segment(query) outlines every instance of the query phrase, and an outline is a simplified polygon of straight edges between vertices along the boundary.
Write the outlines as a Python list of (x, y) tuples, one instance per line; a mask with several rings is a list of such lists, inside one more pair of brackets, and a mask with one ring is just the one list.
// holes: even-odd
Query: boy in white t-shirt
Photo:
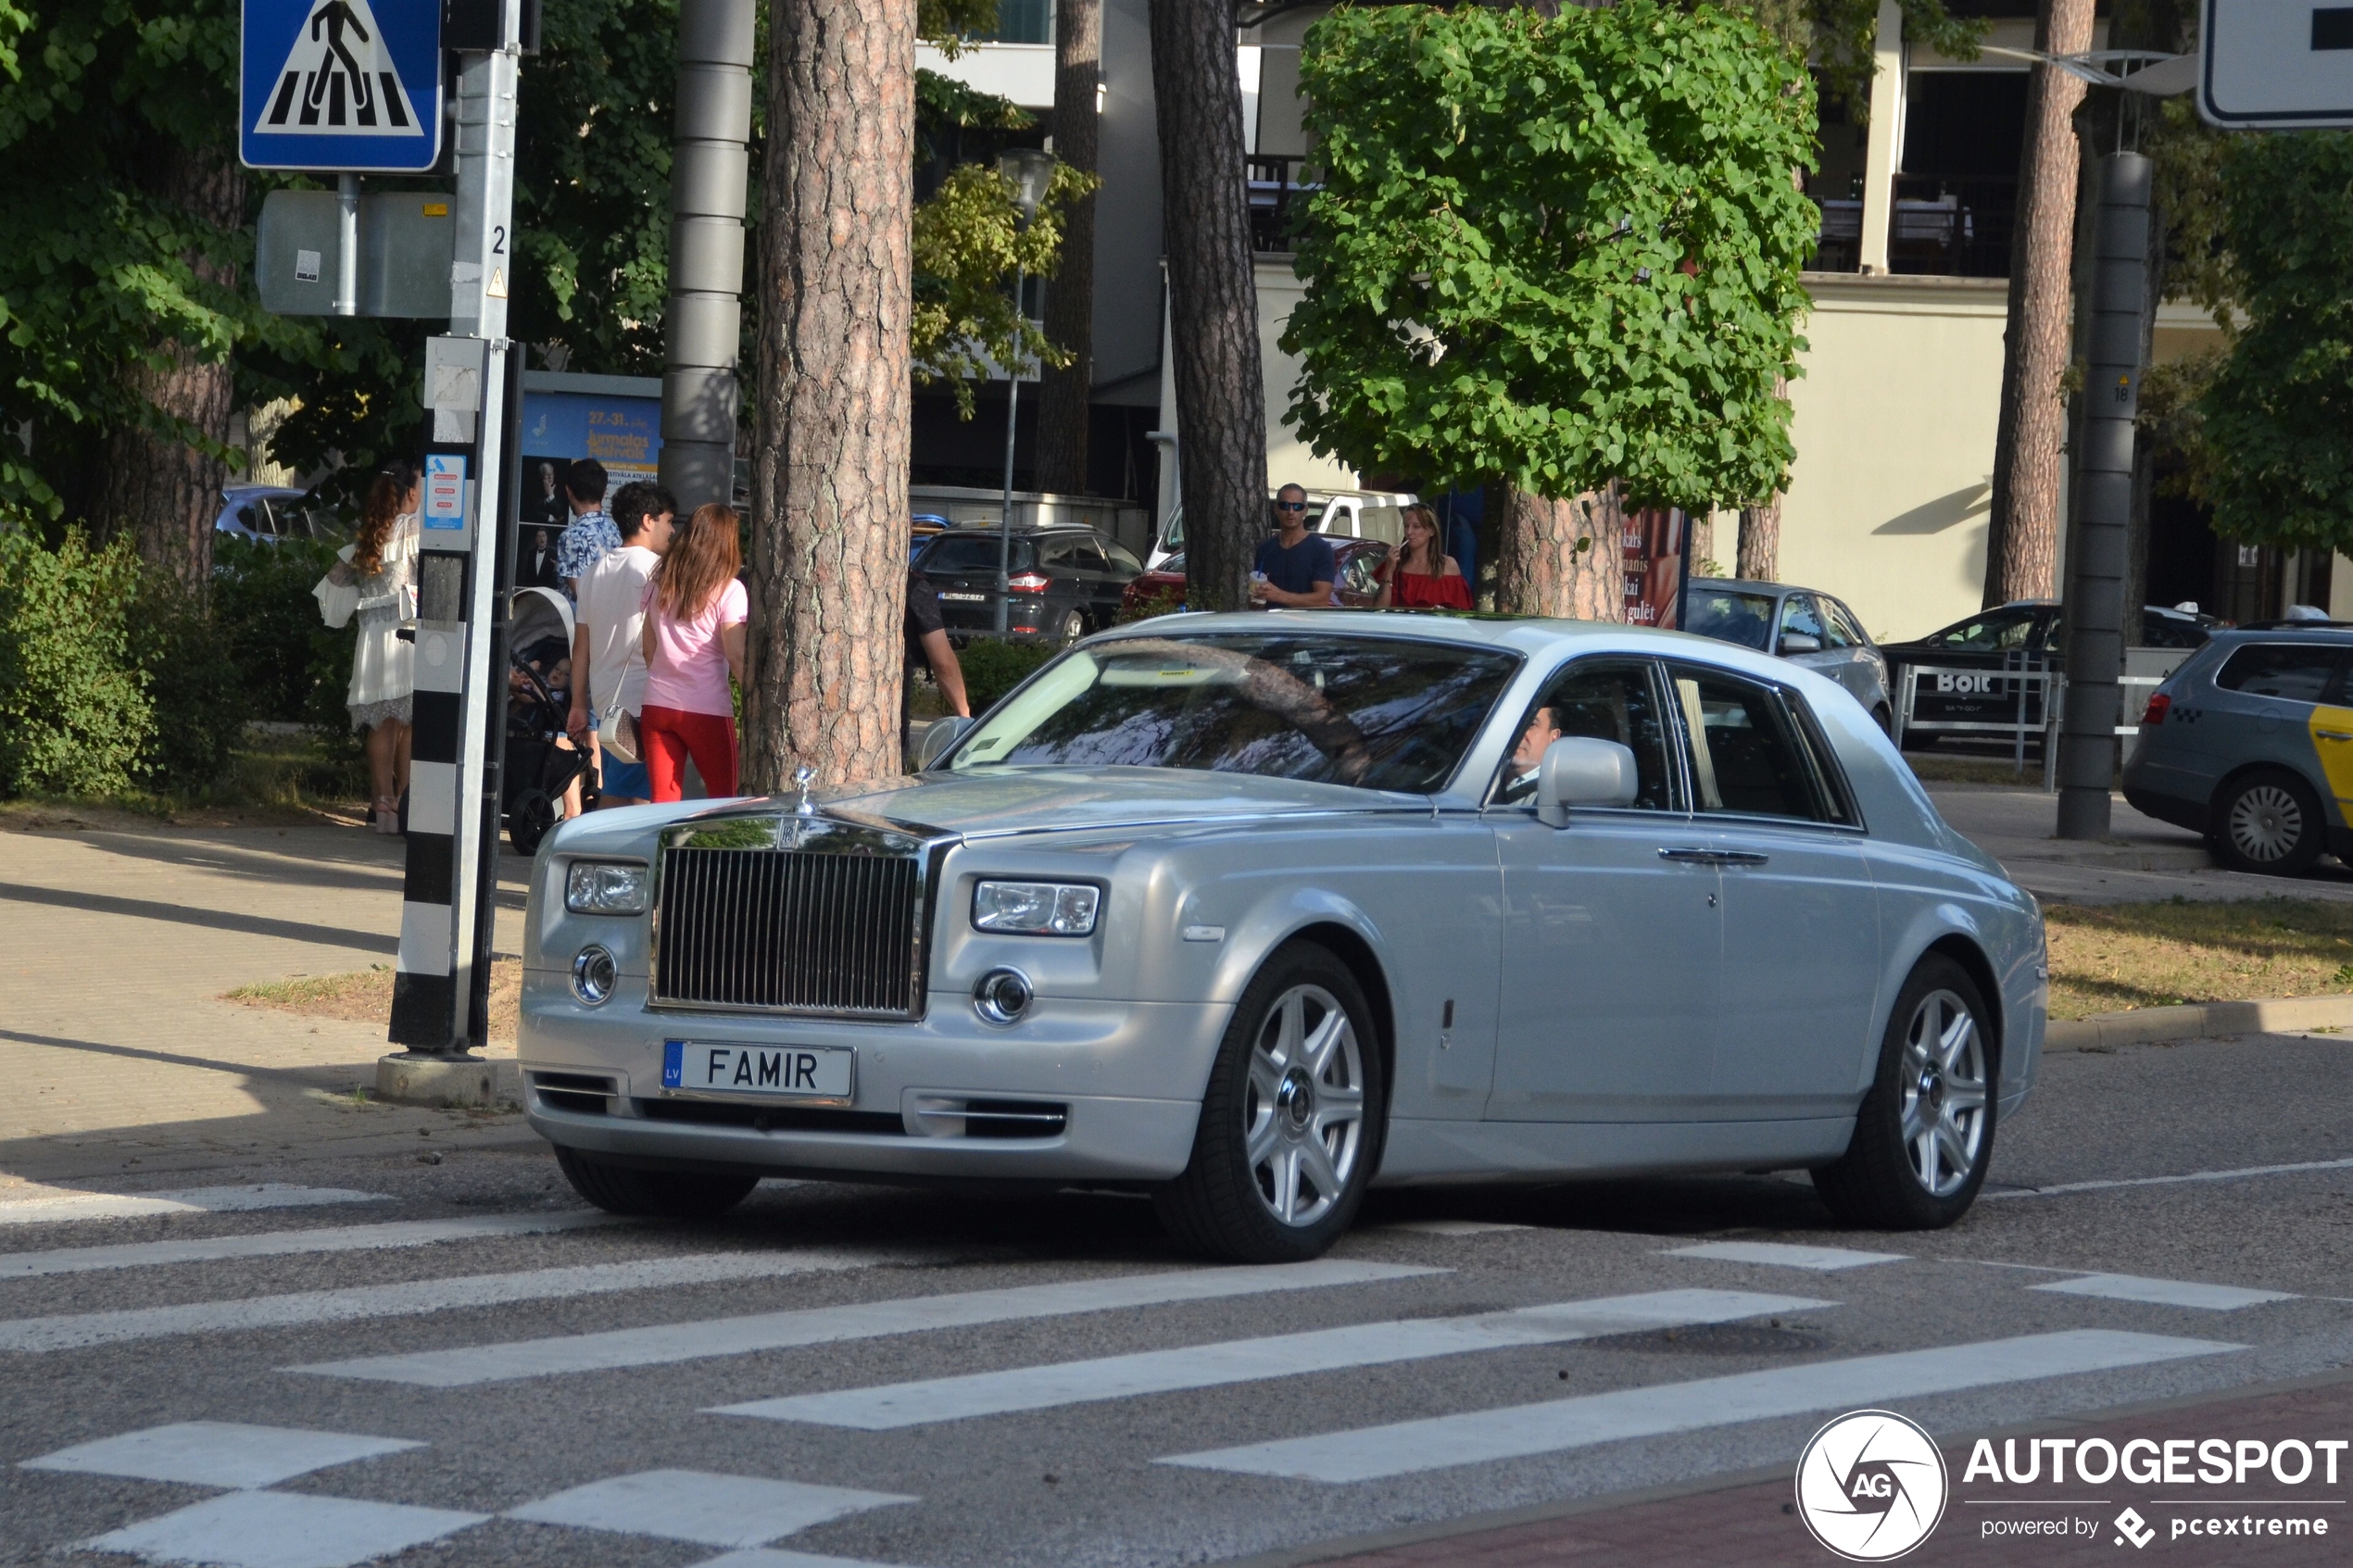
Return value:
[(568, 725), (576, 741), (589, 743), (600, 771), (600, 806), (641, 805), (650, 800), (650, 787), (644, 760), (624, 763), (607, 758), (598, 740), (626, 712), (634, 715), (642, 710), (647, 672), (640, 647), (644, 595), (650, 573), (671, 544), (676, 503), (668, 492), (652, 483), (640, 482), (623, 486), (614, 495), (611, 511), (623, 546), (599, 558), (580, 577), (574, 637), (573, 698)]

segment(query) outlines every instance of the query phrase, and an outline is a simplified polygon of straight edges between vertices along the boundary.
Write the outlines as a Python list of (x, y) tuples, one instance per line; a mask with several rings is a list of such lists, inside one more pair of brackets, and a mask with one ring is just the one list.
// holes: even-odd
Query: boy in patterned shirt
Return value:
[(567, 596), (577, 603), (579, 579), (610, 550), (620, 548), (622, 542), (616, 524), (604, 509), (608, 475), (603, 466), (592, 458), (582, 458), (569, 465), (563, 483), (573, 518), (558, 539), (558, 571)]

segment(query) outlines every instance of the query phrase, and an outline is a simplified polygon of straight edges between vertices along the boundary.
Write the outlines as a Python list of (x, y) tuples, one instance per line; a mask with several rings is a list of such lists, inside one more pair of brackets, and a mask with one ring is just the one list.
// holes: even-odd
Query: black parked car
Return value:
[[(1941, 736), (2007, 739), (2014, 731), (2020, 709), (2018, 683), (2002, 672), (2064, 669), (2064, 632), (2057, 601), (2016, 601), (1985, 610), (1914, 641), (1881, 645), (1889, 666), (1889, 688), (1899, 701), (1906, 666), (1923, 667), (1905, 739), (1906, 746), (1931, 746)], [(2215, 617), (2146, 605), (2135, 647), (2196, 648), (2224, 623)], [(2044, 723), (2040, 683), (2027, 686), (2024, 709), (2030, 729)]]
[[(1144, 571), (1141, 563), (1122, 546), (1088, 526), (1014, 526), (1008, 567), (1011, 608), (1007, 624), (1013, 640), (1063, 645), (1114, 622), (1126, 584)], [(963, 526), (937, 535), (916, 555), (913, 565), (937, 589), (945, 625), (953, 640), (995, 630), (998, 575), (1000, 543), (996, 525)]]

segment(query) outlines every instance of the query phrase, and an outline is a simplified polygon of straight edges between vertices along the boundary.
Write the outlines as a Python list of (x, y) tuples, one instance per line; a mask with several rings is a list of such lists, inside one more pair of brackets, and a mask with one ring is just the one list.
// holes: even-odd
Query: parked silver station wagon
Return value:
[(854, 792), (610, 810), (564, 823), (538, 854), (530, 899), (521, 1047), (531, 1119), (588, 1200), (625, 1213), (709, 1214), (736, 1203), (761, 1176), (1126, 1186), (1151, 1193), (1176, 1236), (1210, 1254), (1266, 1262), (1315, 1256), (1345, 1230), (1369, 1185), (1692, 1171), (1806, 1169), (1837, 1215), (1873, 1227), (1940, 1226), (1966, 1210), (1984, 1176), (1995, 1128), (2028, 1095), (2045, 1024), (2046, 963), (2037, 905), (1944, 823), (1868, 713), (1827, 680), (1781, 660), (1697, 637), (1578, 623), (1330, 611), (1166, 617), (1086, 639), (966, 728), (945, 730), (921, 774)]

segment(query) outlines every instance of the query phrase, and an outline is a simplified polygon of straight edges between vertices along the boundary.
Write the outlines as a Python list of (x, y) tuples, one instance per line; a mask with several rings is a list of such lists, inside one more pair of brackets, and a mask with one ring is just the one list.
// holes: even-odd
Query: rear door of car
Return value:
[(2344, 707), (2345, 645), (2314, 641), (2249, 641), (2223, 658), (2196, 723), (2196, 748), (2210, 761), (2213, 784), (2249, 763), (2270, 763), (2295, 771), (2332, 804), (2331, 816), (2339, 826), (2348, 821), (2346, 802), (2353, 799), (2353, 710)]
[(1722, 869), (1722, 988), (1710, 1075), (1710, 1116), (1720, 1120), (1802, 1120), (1848, 1115), (1862, 1086), (1881, 963), (1877, 898), (1864, 857), (1862, 823), (1833, 754), (1802, 696), (1788, 688), (1707, 666), (1669, 665), (1687, 750), (1698, 833)]
[[(1789, 593), (1783, 599), (1780, 610), (1777, 649), (1787, 659), (1838, 682), (1861, 700), (1861, 694), (1856, 690), (1852, 656), (1846, 640), (1833, 633), (1812, 594), (1801, 591)], [(1810, 638), (1815, 646), (1812, 651), (1791, 651), (1786, 645), (1791, 637)]]

